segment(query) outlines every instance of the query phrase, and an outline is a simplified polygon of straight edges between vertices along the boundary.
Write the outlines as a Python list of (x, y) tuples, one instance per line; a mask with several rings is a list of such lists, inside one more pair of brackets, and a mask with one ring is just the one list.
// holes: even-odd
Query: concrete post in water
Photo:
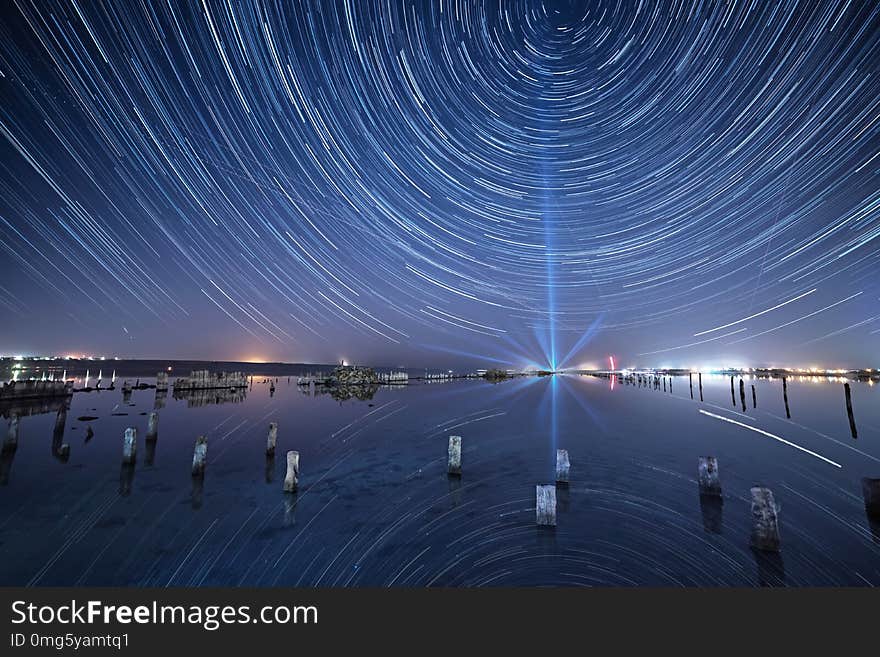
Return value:
[(857, 430), (853, 414), (850, 385), (847, 381), (844, 385), (846, 407), (851, 431), (852, 437), (857, 439)]
[(698, 478), (700, 491), (700, 495), (721, 496), (721, 488), (717, 458), (713, 456), (701, 456), (698, 462)]
[(564, 449), (556, 449), (556, 483), (563, 483), (567, 484), (569, 481), (570, 464), (568, 452)]
[(207, 451), (207, 439), (204, 435), (200, 435), (197, 439), (195, 445), (192, 464), (192, 475), (195, 477), (200, 477), (204, 475), (206, 465)]
[(880, 478), (861, 478), (863, 497), (867, 514), (871, 517), (880, 519)]
[(268, 431), (266, 451), (267, 455), (274, 455), (276, 447), (277, 437), (277, 431), (278, 427), (276, 422), (270, 422)]
[(17, 447), (19, 438), (20, 428), (20, 420), (18, 415), (13, 415), (10, 420), (6, 438), (3, 444), (3, 448), (13, 448)]
[(780, 549), (780, 541), (778, 523), (778, 508), (771, 490), (764, 487), (752, 487), (751, 492), (751, 509), (753, 524), (751, 539), (751, 546), (757, 549), (777, 553)]
[(745, 384), (742, 378), (740, 378), (739, 384), (741, 404), (743, 412), (746, 412)]
[(753, 404), (753, 408), (757, 408), (756, 393), (756, 389), (754, 384), (751, 385), (751, 389)]
[(287, 470), (284, 482), (284, 492), (296, 492), (298, 486), (299, 466), (299, 451), (287, 451)]
[(704, 401), (703, 396), (702, 375), (701, 371), (698, 375), (699, 393), (701, 402)]
[(146, 441), (153, 441), (157, 440), (158, 434), (158, 426), (159, 414), (156, 412), (150, 412), (148, 417), (148, 421), (146, 437)]
[(461, 436), (450, 435), (448, 443), (448, 468), (447, 470), (449, 475), (461, 475)]
[(556, 487), (553, 485), (536, 485), (536, 523), (540, 526), (556, 526)]
[(782, 377), (783, 387), (783, 395), (786, 413), (786, 416), (789, 420), (791, 417), (789, 407), (787, 391), (787, 381), (786, 377)]
[(123, 464), (131, 464), (135, 463), (137, 446), (137, 430), (133, 427), (129, 427), (125, 430), (123, 442)]

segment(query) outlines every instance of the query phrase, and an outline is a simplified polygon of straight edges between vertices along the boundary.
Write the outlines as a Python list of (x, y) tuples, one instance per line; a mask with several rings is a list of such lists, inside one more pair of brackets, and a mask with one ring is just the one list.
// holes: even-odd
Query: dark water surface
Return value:
[[(503, 382), (461, 381), (379, 389), (372, 400), (339, 402), (326, 395), (311, 396), (281, 376), (274, 397), (261, 380), (237, 402), (199, 404), (168, 395), (160, 411), (159, 436), (151, 455), (144, 440), (148, 413), (156, 403), (154, 390), (136, 390), (126, 406), (120, 390), (75, 394), (62, 440), (53, 440), (54, 412), (22, 417), (18, 449), (3, 456), (0, 496), (0, 585), (276, 586), (675, 585), (880, 585), (880, 526), (867, 518), (859, 484), (862, 476), (880, 477), (880, 406), (877, 387), (852, 382), (858, 440), (851, 438), (840, 381), (788, 380), (792, 419), (786, 420), (780, 381), (746, 380), (748, 410), (732, 407), (728, 378), (704, 376), (705, 403), (690, 399), (687, 378), (676, 379), (672, 395), (596, 378), (565, 375)], [(780, 507), (782, 553), (776, 558), (750, 550), (750, 486), (770, 486)], [(553, 483), (556, 447), (569, 449), (571, 485), (558, 489), (558, 526), (552, 530), (535, 526), (535, 484)], [(701, 501), (695, 477), (700, 455), (718, 456), (724, 504)], [(301, 486), (295, 496), (282, 491), (287, 449), (301, 452)], [(463, 476), (458, 480), (445, 474), (448, 435), (463, 436)], [(189, 473), (194, 441), (199, 433), (208, 436), (208, 466), (202, 483)], [(127, 425), (138, 428), (137, 465), (122, 467), (122, 436)], [(273, 462), (265, 456), (266, 433), (271, 420), (279, 424), (277, 455)], [(700, 409), (763, 430), (794, 445), (705, 414)], [(751, 384), (756, 385), (758, 408), (752, 409)], [(87, 425), (95, 434), (86, 442)]]

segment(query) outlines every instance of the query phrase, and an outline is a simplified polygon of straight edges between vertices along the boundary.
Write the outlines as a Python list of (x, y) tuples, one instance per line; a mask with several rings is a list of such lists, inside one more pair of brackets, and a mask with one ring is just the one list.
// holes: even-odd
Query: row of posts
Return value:
[[(624, 380), (642, 387), (648, 387), (655, 390), (660, 390), (667, 391), (667, 381), (670, 394), (673, 389), (673, 378), (664, 376), (639, 374), (635, 374), (625, 378)], [(845, 382), (843, 386), (847, 413), (852, 438), (856, 439), (858, 434), (853, 411), (852, 402), (851, 387), (849, 382)], [(739, 382), (739, 403), (743, 412), (747, 411), (747, 399), (745, 381), (740, 377)], [(787, 377), (782, 377), (783, 400), (787, 419), (791, 419), (788, 392)], [(730, 376), (730, 388), (732, 404), (737, 408), (737, 399), (734, 375)], [(750, 393), (753, 409), (757, 407), (757, 396), (755, 384), (750, 384)], [(704, 402), (702, 379), (702, 373), (698, 371), (698, 389), (700, 402)], [(694, 399), (693, 373), (688, 373), (690, 398)]]
[[(191, 473), (193, 477), (202, 478), (205, 473), (207, 462), (208, 441), (206, 436), (200, 435), (196, 440), (194, 448)], [(297, 492), (299, 477), (299, 451), (287, 451), (287, 469), (283, 488), (285, 492)], [(123, 442), (122, 462), (124, 466), (132, 466), (136, 463), (137, 445), (137, 428), (129, 427), (124, 431)], [(158, 427), (159, 413), (151, 412), (148, 417), (148, 423), (146, 441), (148, 445), (154, 445), (158, 438)], [(277, 423), (273, 422), (269, 426), (266, 448), (266, 457), (274, 457), (277, 441), (278, 427)], [(10, 426), (10, 434), (14, 425), (17, 441), (18, 423), (16, 418), (14, 424)]]
[[(755, 486), (750, 489), (752, 523), (751, 546), (762, 551), (775, 552), (780, 551), (780, 541), (778, 516), (779, 508), (770, 489), (762, 486)], [(556, 449), (556, 484), (536, 485), (536, 524), (540, 526), (556, 526), (556, 485), (568, 486), (570, 476), (570, 459), (567, 449)], [(717, 458), (713, 456), (703, 456), (698, 458), (698, 483), (701, 497), (721, 498), (722, 492)], [(862, 478), (862, 491), (866, 510), (871, 517), (880, 517), (880, 478)], [(447, 471), (450, 476), (460, 477), (462, 473), (462, 437), (450, 435), (448, 445), (448, 460)]]

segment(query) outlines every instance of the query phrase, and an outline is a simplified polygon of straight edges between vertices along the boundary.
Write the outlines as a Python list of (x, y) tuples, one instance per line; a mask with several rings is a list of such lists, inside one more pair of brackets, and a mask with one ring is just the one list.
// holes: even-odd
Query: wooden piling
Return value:
[(570, 461), (568, 452), (564, 449), (556, 449), (556, 482), (567, 484), (569, 481)]
[(298, 486), (299, 466), (299, 451), (287, 451), (287, 470), (284, 482), (284, 492), (296, 492)]
[(783, 387), (783, 393), (784, 403), (786, 412), (786, 416), (789, 420), (791, 418), (788, 399), (787, 390), (787, 381), (786, 377), (782, 377)]
[(198, 477), (202, 476), (204, 473), (206, 465), (207, 451), (207, 438), (203, 434), (197, 437), (194, 449), (192, 465), (192, 475)]
[(277, 433), (278, 427), (276, 422), (271, 422), (269, 426), (267, 438), (266, 453), (268, 455), (274, 455), (276, 447), (277, 437)]
[(59, 436), (63, 437), (65, 429), (67, 416), (67, 409), (63, 404), (57, 413), (53, 433), (54, 436)]
[(448, 464), (447, 471), (449, 475), (460, 476), (461, 474), (461, 436), (450, 435), (448, 442)]
[(861, 479), (863, 496), (866, 511), (870, 518), (880, 519), (880, 478), (866, 478)]
[(156, 441), (158, 436), (158, 426), (159, 414), (155, 411), (149, 413), (146, 437), (146, 441)]
[(20, 430), (20, 419), (18, 415), (13, 415), (10, 420), (6, 438), (3, 444), (3, 448), (14, 448), (18, 445)]
[(702, 402), (704, 401), (703, 396), (702, 375), (701, 371), (698, 375), (699, 391), (700, 401)]
[(556, 487), (553, 485), (536, 485), (536, 523), (540, 526), (556, 526)]
[(739, 383), (740, 396), (742, 409), (743, 412), (746, 412), (746, 405), (745, 386), (744, 382), (742, 378), (740, 378)]
[(700, 456), (698, 462), (698, 478), (700, 494), (721, 497), (721, 488), (717, 458), (713, 456)]
[(693, 401), (694, 398), (693, 387), (692, 373), (689, 373), (689, 381), (690, 397)]
[(730, 376), (730, 388), (733, 406), (736, 407), (735, 391), (734, 386), (734, 376)]
[(762, 551), (776, 552), (780, 551), (780, 542), (778, 522), (778, 508), (771, 490), (764, 487), (751, 487), (751, 511), (753, 523), (751, 538), (752, 547)]
[(137, 441), (137, 430), (133, 427), (129, 427), (125, 430), (123, 442), (123, 464), (134, 464), (136, 459)]
[(851, 390), (849, 382), (845, 382), (844, 385), (846, 407), (851, 431), (852, 438), (856, 439), (858, 436), (852, 408)]
[(754, 384), (751, 385), (751, 389), (753, 404), (753, 408), (757, 408), (756, 393), (756, 389)]

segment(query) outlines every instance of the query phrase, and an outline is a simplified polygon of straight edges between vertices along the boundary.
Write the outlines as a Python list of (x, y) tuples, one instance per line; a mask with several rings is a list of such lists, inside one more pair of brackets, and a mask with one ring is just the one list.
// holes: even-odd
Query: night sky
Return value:
[(0, 31), (0, 354), (37, 353), (361, 363), (455, 368), (606, 365), (611, 353), (622, 366), (788, 365), (880, 366), (880, 3), (852, 0), (837, 2), (543, 2), (520, 0), (189, 2), (178, 0), (30, 2), (4, 1)]

